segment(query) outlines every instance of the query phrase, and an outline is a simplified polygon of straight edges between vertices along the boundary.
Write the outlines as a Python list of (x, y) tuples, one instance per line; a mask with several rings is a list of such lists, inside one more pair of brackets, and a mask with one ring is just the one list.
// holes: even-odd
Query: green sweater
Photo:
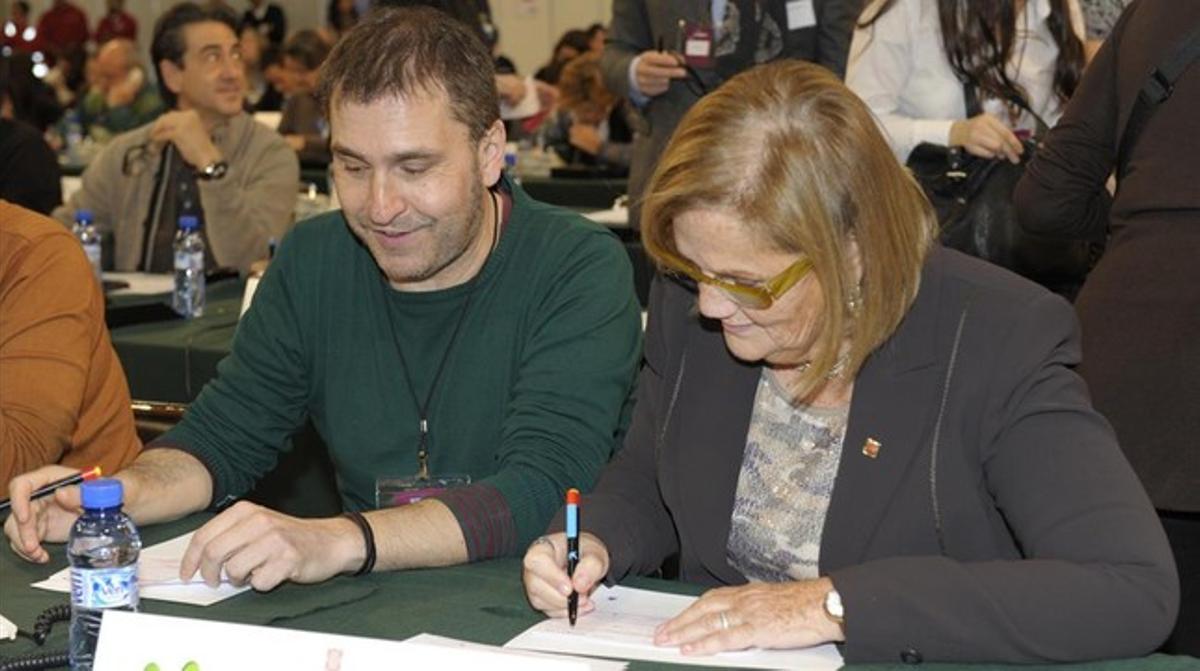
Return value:
[(215, 507), (243, 494), (275, 464), (289, 437), (310, 417), (329, 449), (345, 507), (359, 510), (373, 508), (376, 477), (413, 475), (417, 471), (418, 411), (404, 378), (399, 347), (410, 367), (417, 398), (424, 399), (469, 291), (475, 292), (428, 411), (431, 474), (467, 473), (473, 484), (437, 495), (459, 519), (472, 560), (514, 554), (544, 530), (569, 486), (589, 490), (622, 436), (640, 352), (641, 325), (628, 257), (612, 233), (568, 211), (533, 201), (518, 187), (512, 187), (513, 206), (498, 245), (477, 277), (463, 285), (425, 294), (393, 291), (365, 247), (352, 235), (339, 211), (301, 223), (284, 239), (236, 333), (231, 352), (180, 424), (153, 445), (181, 448), (201, 459), (213, 477)]

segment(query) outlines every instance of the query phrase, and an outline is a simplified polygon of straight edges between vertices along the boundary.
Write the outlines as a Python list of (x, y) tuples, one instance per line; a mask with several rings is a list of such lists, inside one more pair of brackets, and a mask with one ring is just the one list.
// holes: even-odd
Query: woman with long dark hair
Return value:
[[(897, 156), (903, 161), (921, 141), (961, 147), (975, 156), (1002, 157), (1017, 162), (1023, 149), (1018, 135), (1036, 128), (1036, 118), (1022, 107), (1031, 108), (1045, 123), (1053, 125), (1078, 83), (1084, 63), (1084, 23), (1078, 0), (873, 0), (863, 12), (852, 41), (846, 79), (848, 86), (862, 97), (880, 121)], [(964, 83), (975, 87), (981, 111), (969, 115)]]

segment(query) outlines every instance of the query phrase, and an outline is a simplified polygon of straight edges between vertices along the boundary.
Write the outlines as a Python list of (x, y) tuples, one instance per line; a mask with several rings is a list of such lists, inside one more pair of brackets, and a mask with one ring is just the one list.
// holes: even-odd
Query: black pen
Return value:
[[(97, 466), (89, 470), (71, 475), (52, 482), (34, 491), (29, 497), (30, 501), (36, 500), (50, 495), (60, 488), (79, 484), (85, 481), (93, 480), (100, 477), (102, 473), (101, 467)], [(0, 512), (7, 510), (11, 507), (11, 499), (7, 498), (0, 501)]]
[[(578, 507), (580, 495), (578, 489), (572, 488), (566, 492), (566, 512), (567, 570), (568, 576), (572, 579), (579, 560), (579, 516)], [(568, 619), (571, 626), (576, 624), (578, 610), (578, 592), (573, 588), (568, 598)]]

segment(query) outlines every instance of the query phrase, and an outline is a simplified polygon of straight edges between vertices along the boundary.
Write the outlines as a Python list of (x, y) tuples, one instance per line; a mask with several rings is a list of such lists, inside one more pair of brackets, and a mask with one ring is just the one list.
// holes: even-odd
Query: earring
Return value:
[(862, 295), (861, 282), (852, 287), (846, 298), (846, 307), (849, 313), (857, 313), (861, 306), (862, 302)]

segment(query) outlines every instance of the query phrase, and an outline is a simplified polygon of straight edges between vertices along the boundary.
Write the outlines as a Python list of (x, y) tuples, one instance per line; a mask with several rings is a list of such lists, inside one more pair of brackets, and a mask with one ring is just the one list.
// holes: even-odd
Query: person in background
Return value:
[(641, 234), (648, 251), (667, 273), (652, 289), (642, 373), (626, 441), (584, 502), (579, 565), (569, 579), (561, 519), (525, 553), (525, 590), (533, 607), (561, 618), (573, 587), (585, 622), (597, 584), (656, 571), (672, 558), (680, 580), (714, 587), (655, 633), (654, 642), (693, 656), (749, 648), (799, 648), (837, 641), (846, 663), (924, 662), (1055, 663), (1141, 656), (1153, 651), (1172, 628), (1179, 595), (1170, 549), (1149, 501), (1073, 367), (1080, 362), (1079, 327), (1067, 302), (1007, 271), (936, 245), (936, 216), (920, 188), (894, 156), (867, 106), (829, 71), (809, 63), (783, 60), (741, 73), (693, 106), (675, 132), (646, 191)]
[(264, 0), (249, 0), (250, 7), (242, 15), (240, 27), (250, 26), (258, 30), (267, 40), (270, 45), (281, 46), (287, 34), (287, 19), (284, 10), (275, 3)]
[[(880, 121), (897, 157), (903, 162), (921, 142), (961, 147), (971, 154), (985, 158), (1003, 157), (1017, 164), (1025, 149), (1016, 131), (1036, 131), (1036, 119), (1008, 100), (1017, 92), (1048, 125), (1053, 125), (1078, 83), (1084, 63), (1083, 45), (1084, 21), (1077, 0), (874, 0), (864, 11), (853, 38), (845, 83), (866, 102)], [(968, 118), (963, 81), (975, 81), (982, 112)]]
[(89, 22), (85, 12), (69, 0), (53, 0), (52, 6), (43, 13), (38, 22), (37, 27), (38, 38), (53, 60), (61, 58), (81, 61), (86, 53), (85, 45), (89, 38)]
[(607, 30), (603, 23), (593, 23), (587, 30), (589, 45), (589, 51), (598, 54), (603, 52), (605, 42), (607, 38)]
[(624, 172), (628, 170), (633, 137), (633, 129), (637, 123), (635, 115), (626, 103), (615, 97), (604, 85), (599, 54), (590, 51), (569, 62), (562, 72), (558, 85), (560, 96), (557, 116), (546, 135), (546, 143), (555, 150), (566, 163), (587, 165), (609, 170)]
[(10, 5), (8, 18), (0, 31), (0, 47), (6, 47), (18, 52), (31, 53), (40, 49), (41, 42), (38, 38), (37, 30), (29, 22), (30, 8), (28, 2), (21, 0), (17, 0)]
[(329, 0), (326, 15), (326, 28), (333, 39), (329, 40), (332, 45), (337, 39), (355, 25), (359, 19), (359, 13), (353, 0)]
[(320, 105), (315, 96), (320, 66), (328, 55), (331, 46), (314, 30), (301, 30), (287, 39), (282, 50), (283, 67), (287, 70), (292, 84), (291, 90), (283, 108), (283, 112), (278, 131), (297, 154), (302, 164), (326, 166), (330, 160), (328, 141), (328, 124)]
[(82, 249), (71, 233), (56, 221), (0, 199), (0, 337), (0, 468), (0, 498), (9, 496), (8, 483), (16, 475), (53, 463), (77, 470), (100, 466), (105, 474), (117, 471), (135, 459), (142, 448), (135, 426), (126, 379), (110, 340), (104, 319), (104, 296)]
[(580, 30), (568, 30), (557, 42), (552, 53), (551, 60), (534, 74), (534, 79), (553, 85), (557, 85), (563, 67), (569, 62), (578, 56), (589, 51), (588, 33)]
[(0, 198), (44, 215), (49, 213), (61, 203), (61, 172), (56, 155), (43, 138), (42, 132), (37, 128), (17, 118), (14, 113), (12, 77), (9, 70), (15, 59), (11, 56), (0, 56)]
[[(1200, 25), (1200, 3), (1179, 3), (1172, 0), (1138, 0), (1131, 4), (1093, 60), (1057, 126), (1051, 131), (1013, 194), (1019, 221), (1028, 231), (1047, 236), (1086, 237), (1110, 232), (1108, 248), (1083, 285), (1075, 305), (1082, 325), (1084, 358), (1078, 372), (1087, 381), (1095, 406), (1111, 422), (1127, 457), (1149, 493), (1170, 540), (1180, 575), (1182, 600), (1178, 624), (1162, 651), (1200, 657), (1200, 452), (1192, 438), (1200, 433), (1200, 286), (1200, 267), (1194, 258), (1200, 247), (1200, 194), (1195, 177), (1200, 173), (1200, 60), (1194, 60), (1174, 84), (1171, 96), (1149, 111), (1141, 131), (1122, 157), (1117, 154), (1138, 96), (1154, 69), (1165, 64)], [(1115, 170), (1117, 177), (1115, 196), (1110, 200), (1106, 184)]]
[[(601, 61), (608, 90), (632, 103), (646, 120), (648, 132), (635, 137), (629, 176), (630, 225), (637, 228), (642, 191), (662, 151), (683, 114), (706, 93), (736, 73), (760, 63), (790, 58), (807, 60), (824, 66), (840, 76), (844, 69), (853, 26), (863, 0), (815, 0), (796, 5), (778, 0), (764, 3), (757, 0), (713, 0), (709, 2), (674, 0), (614, 0), (608, 36)], [(695, 53), (704, 52), (705, 56), (684, 57), (690, 39)], [(788, 9), (802, 5), (812, 12)], [(710, 30), (709, 40), (700, 39)]]
[(1080, 0), (1081, 7), (1084, 15), (1086, 26), (1086, 39), (1085, 46), (1086, 58), (1089, 63), (1109, 34), (1130, 0)]
[(239, 42), (246, 74), (247, 86), (246, 101), (249, 111), (279, 111), (283, 108), (284, 96), (278, 85), (278, 78), (267, 74), (273, 69), (277, 72), (282, 72), (279, 49), (266, 43), (266, 39), (253, 27), (243, 26), (240, 31)]
[(17, 51), (7, 55), (0, 54), (0, 58), (7, 82), (8, 101), (11, 106), (11, 117), (32, 126), (40, 133), (46, 133), (61, 116), (63, 109), (56, 98), (54, 90), (37, 77), (34, 72), (38, 65), (33, 60), (32, 54)]
[(138, 58), (136, 45), (126, 38), (116, 38), (105, 42), (96, 55), (95, 66), (96, 82), (79, 103), (80, 119), (88, 135), (101, 144), (108, 142), (113, 136), (133, 129), (156, 119), (165, 109), (154, 84), (149, 80)]
[(95, 32), (95, 41), (97, 45), (103, 45), (111, 39), (120, 38), (136, 43), (138, 25), (134, 16), (124, 10), (124, 0), (106, 0), (107, 12), (99, 21)]
[(185, 2), (170, 8), (156, 23), (151, 49), (161, 95), (170, 109), (155, 121), (118, 136), (105, 146), (84, 172), (81, 187), (53, 216), (69, 225), (78, 209), (91, 210), (100, 229), (114, 238), (113, 268), (123, 271), (169, 272), (173, 267), (172, 242), (180, 214), (194, 214), (201, 218), (210, 268), (221, 266), (247, 271), (253, 261), (265, 256), (270, 239), (280, 239), (291, 224), (292, 212), (300, 182), (296, 155), (276, 132), (256, 122), (243, 111), (246, 86), (234, 15)]
[[(373, 11), (336, 45), (322, 68), (319, 94), (331, 121), (334, 180), (344, 209), (302, 222), (282, 242), (238, 328), (231, 353), (176, 427), (148, 447), (134, 464), (114, 475), (124, 483), (125, 509), (140, 525), (175, 518), (209, 507), (225, 508), (271, 468), (294, 434), (311, 417), (331, 455), (347, 516), (301, 520), (243, 501), (228, 507), (196, 532), (183, 558), (181, 578), (199, 575), (211, 585), (222, 578), (266, 591), (285, 581), (311, 584), (341, 574), (459, 564), (515, 554), (544, 528), (568, 486), (588, 486), (611, 454), (624, 427), (640, 349), (641, 324), (627, 257), (615, 235), (577, 214), (533, 201), (502, 172), (505, 142), (489, 52), (465, 25), (428, 7)], [(46, 468), (13, 481), (14, 513), (4, 527), (15, 551), (40, 563), (50, 559), (40, 542), (64, 540), (79, 489), (29, 504), (28, 491), (62, 472)], [(404, 477), (429, 493), (417, 502), (394, 501), (381, 480)], [(470, 482), (450, 488), (438, 485), (440, 475), (469, 474)]]

